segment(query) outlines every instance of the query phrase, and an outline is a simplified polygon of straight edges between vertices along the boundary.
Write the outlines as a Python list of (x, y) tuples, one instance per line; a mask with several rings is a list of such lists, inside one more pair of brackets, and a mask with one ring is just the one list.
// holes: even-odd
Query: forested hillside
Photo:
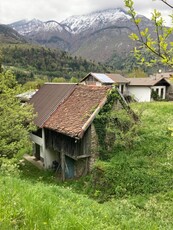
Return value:
[(78, 57), (73, 57), (66, 52), (55, 49), (46, 48), (39, 46), (35, 46), (27, 44), (19, 44), (17, 45), (4, 45), (1, 47), (3, 59), (3, 64), (5, 68), (10, 67), (12, 68), (17, 78), (20, 83), (24, 83), (30, 80), (34, 80), (36, 75), (40, 77), (47, 76), (49, 80), (51, 80), (56, 77), (57, 78), (65, 78), (63, 79), (68, 80), (72, 77), (79, 79), (85, 76), (89, 72), (108, 72), (110, 68), (103, 65), (92, 62), (86, 61), (85, 59)]

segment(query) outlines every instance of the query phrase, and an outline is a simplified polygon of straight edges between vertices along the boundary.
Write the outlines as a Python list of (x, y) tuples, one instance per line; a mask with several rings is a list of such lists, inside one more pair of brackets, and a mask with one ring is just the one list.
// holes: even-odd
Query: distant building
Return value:
[(104, 73), (106, 74), (100, 73), (89, 73), (88, 75), (81, 80), (81, 83), (85, 85), (95, 85), (99, 86), (104, 85), (109, 85), (116, 84), (120, 92), (121, 93), (126, 97), (133, 97), (135, 101), (142, 102), (149, 102), (153, 100), (152, 96), (152, 92), (155, 91), (159, 98), (163, 100), (167, 98), (168, 93), (168, 89), (170, 85), (169, 81), (163, 77), (158, 77), (152, 78), (154, 77), (146, 78), (126, 78), (119, 74), (112, 74)]
[(115, 74), (105, 73), (106, 74), (100, 73), (94, 73), (90, 72), (92, 73), (87, 74), (81, 81), (82, 84), (89, 85), (95, 85), (99, 86), (104, 85), (109, 85), (116, 84), (120, 92), (123, 94), (126, 92), (127, 88), (127, 86), (129, 82), (126, 78), (119, 74)]

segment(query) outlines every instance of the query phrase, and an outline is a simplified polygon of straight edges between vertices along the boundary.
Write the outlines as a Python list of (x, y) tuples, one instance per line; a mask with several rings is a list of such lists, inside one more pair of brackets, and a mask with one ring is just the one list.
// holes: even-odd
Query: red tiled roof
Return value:
[(31, 99), (28, 103), (33, 104), (35, 112), (37, 113), (37, 117), (35, 119), (35, 123), (38, 127), (42, 127), (43, 124), (55, 110), (62, 101), (73, 91), (76, 86), (76, 84), (62, 84), (50, 83), (46, 83), (45, 85), (41, 87)]
[(106, 87), (88, 86), (81, 85), (77, 85), (73, 92), (66, 99), (63, 103), (59, 105), (57, 109), (54, 112), (44, 124), (43, 126), (45, 127), (56, 131), (72, 137), (81, 138), (84, 132), (84, 129), (89, 126), (86, 125), (91, 123), (94, 118), (96, 114), (96, 110), (98, 113), (100, 109), (103, 106), (106, 101), (106, 97), (107, 93), (110, 88)]

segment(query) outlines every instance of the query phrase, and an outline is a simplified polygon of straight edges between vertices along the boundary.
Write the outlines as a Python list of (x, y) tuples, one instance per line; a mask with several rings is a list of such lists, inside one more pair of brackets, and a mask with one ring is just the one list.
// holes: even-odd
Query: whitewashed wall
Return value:
[(128, 90), (130, 94), (130, 95), (134, 96), (134, 100), (135, 99), (139, 102), (150, 102), (151, 100), (151, 89), (150, 87), (146, 87), (128, 86)]
[(45, 133), (43, 128), (42, 131), (42, 138), (37, 136), (38, 135), (32, 134), (30, 136), (32, 141), (40, 146), (40, 155), (44, 160), (44, 167), (46, 168), (50, 168), (52, 166), (52, 162), (55, 160), (57, 160), (57, 156), (58, 157), (56, 152), (50, 149), (47, 149), (45, 143)]

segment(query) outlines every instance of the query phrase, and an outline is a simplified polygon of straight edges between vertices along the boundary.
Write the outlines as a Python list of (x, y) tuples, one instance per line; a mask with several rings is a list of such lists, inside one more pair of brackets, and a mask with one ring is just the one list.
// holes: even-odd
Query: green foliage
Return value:
[[(155, 27), (154, 31), (149, 31), (148, 27), (143, 29), (140, 25), (141, 21), (141, 20), (135, 16), (137, 15), (134, 8), (134, 1), (132, 0), (124, 0), (125, 6), (129, 9), (129, 13), (131, 16), (133, 21), (136, 26), (138, 33), (138, 34), (131, 33), (131, 39), (140, 43), (142, 45), (137, 49), (135, 49), (135, 54), (139, 61), (140, 60), (141, 64), (145, 63), (150, 66), (153, 64), (157, 63), (161, 63), (165, 65), (165, 64), (172, 67), (173, 63), (173, 45), (172, 41), (173, 27), (166, 27), (162, 15), (159, 11), (155, 9), (152, 13), (152, 17), (151, 20), (153, 23)], [(152, 58), (149, 63), (143, 55), (143, 50), (147, 53), (151, 53), (155, 55), (156, 57)], [(166, 4), (171, 8), (173, 7), (166, 2), (168, 1), (161, 1)], [(170, 14), (171, 19), (172, 18), (173, 14)]]
[(52, 82), (58, 83), (62, 83), (66, 82), (66, 79), (62, 77), (56, 78), (58, 77), (54, 78), (53, 78)]
[[(3, 230), (23, 229), (27, 230), (34, 229), (52, 230), (57, 229), (82, 229), (92, 229), (97, 230), (104, 229), (108, 230), (121, 229), (132, 229), (134, 230), (139, 229), (143, 230), (154, 229), (161, 229), (165, 230), (173, 228), (172, 218), (173, 212), (173, 191), (159, 193), (155, 195), (151, 194), (144, 196), (145, 194), (128, 197), (113, 199), (108, 202), (102, 203), (98, 203), (92, 199), (90, 199), (83, 195), (75, 193), (73, 189), (69, 184), (70, 182), (65, 185), (53, 180), (45, 171), (41, 171), (28, 164), (24, 165), (22, 171), (19, 175), (11, 176), (6, 176), (0, 172), (0, 186), (1, 190), (0, 197), (0, 228)], [(96, 190), (94, 195), (98, 195), (100, 191)], [(100, 165), (100, 169), (101, 171), (104, 165)]]
[(133, 140), (135, 137), (135, 131), (136, 127), (135, 122), (129, 110), (124, 103), (118, 92), (116, 85), (115, 87), (110, 90), (107, 96), (107, 102), (99, 113), (94, 121), (95, 128), (98, 135), (99, 149), (101, 159), (107, 159), (111, 157), (111, 152), (113, 148), (118, 145), (119, 146), (127, 146), (128, 148), (133, 144)]
[(27, 147), (29, 143), (28, 141), (29, 137), (29, 133), (34, 127), (32, 122), (33, 118), (33, 111), (31, 106), (22, 106), (16, 96), (21, 92), (21, 88), (17, 83), (13, 74), (9, 71), (0, 74), (0, 157), (6, 157), (10, 158), (16, 155), (23, 148)]
[[(153, 63), (152, 60), (157, 60), (155, 56), (148, 52), (141, 51), (139, 52), (136, 48), (133, 53), (133, 50), (127, 57), (123, 57), (116, 54), (115, 54), (105, 63), (110, 66), (111, 66), (112, 69), (116, 69), (116, 72), (120, 72), (121, 75), (122, 71), (124, 74), (131, 75), (131, 73), (135, 73), (136, 71), (140, 70), (143, 76), (150, 75), (154, 73), (158, 72), (159, 69), (165, 69), (165, 71), (169, 70), (169, 68), (162, 64), (157, 62)], [(141, 62), (140, 57), (144, 58), (145, 62), (142, 62), (142, 65)], [(152, 66), (151, 64), (149, 69), (148, 67), (148, 63), (149, 63), (152, 62)], [(140, 53), (139, 57), (138, 56), (138, 52)], [(135, 51), (135, 56), (134, 54)]]
[(33, 81), (36, 75), (46, 75), (50, 81), (54, 78), (63, 78), (67, 81), (74, 77), (77, 79), (84, 77), (89, 72), (109, 72), (110, 66), (109, 68), (103, 65), (94, 63), (90, 61), (90, 62), (85, 60), (80, 57), (74, 57), (70, 56), (67, 52), (61, 51), (57, 49), (52, 49), (39, 46), (35, 46), (26, 44), (21, 44), (19, 45), (3, 45), (1, 48), (3, 56), (3, 63), (7, 68), (13, 66), (12, 70), (16, 76), (17, 81), (23, 84), (29, 81)]
[(134, 69), (128, 74), (129, 79), (130, 78), (145, 78), (149, 76), (142, 70), (138, 68)]
[(107, 101), (106, 103), (99, 113), (94, 121), (94, 125), (98, 136), (99, 148), (100, 155), (103, 159), (108, 157), (107, 151), (110, 146), (109, 146), (106, 144), (105, 144), (107, 132), (107, 126), (110, 115), (112, 109), (114, 104), (116, 103), (119, 98), (119, 94), (118, 94), (116, 86), (109, 91), (109, 92), (107, 96)]
[[(148, 103), (134, 104), (133, 107), (139, 112), (143, 111), (140, 120), (139, 127), (134, 131), (133, 129), (129, 129), (131, 135), (126, 135), (126, 131), (122, 137), (123, 138), (118, 139), (112, 152), (112, 157), (109, 162), (99, 162), (95, 167), (93, 171), (91, 181), (87, 184), (90, 188), (90, 193), (102, 201), (114, 197), (123, 197), (139, 195), (145, 196), (151, 194), (156, 194), (160, 192), (166, 192), (172, 190), (173, 156), (173, 143), (171, 135), (168, 131), (168, 127), (172, 127), (172, 118), (173, 108), (171, 102), (156, 102), (154, 103)], [(121, 120), (124, 120), (122, 128), (126, 130), (126, 122), (128, 125), (128, 120), (124, 119), (120, 113)]]

